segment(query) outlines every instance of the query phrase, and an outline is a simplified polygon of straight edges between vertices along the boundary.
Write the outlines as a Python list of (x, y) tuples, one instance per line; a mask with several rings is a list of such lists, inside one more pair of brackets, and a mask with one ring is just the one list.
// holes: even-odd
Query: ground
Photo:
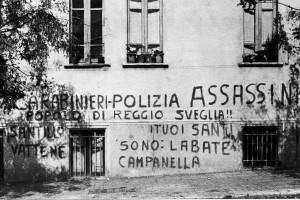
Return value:
[(300, 169), (288, 170), (270, 170), (245, 170), (230, 172), (189, 175), (163, 176), (149, 177), (129, 178), (93, 179), (89, 178), (81, 179), (71, 179), (65, 182), (38, 183), (30, 184), (21, 183), (15, 184), (3, 184), (0, 190), (0, 199), (184, 199), (215, 198), (300, 198)]

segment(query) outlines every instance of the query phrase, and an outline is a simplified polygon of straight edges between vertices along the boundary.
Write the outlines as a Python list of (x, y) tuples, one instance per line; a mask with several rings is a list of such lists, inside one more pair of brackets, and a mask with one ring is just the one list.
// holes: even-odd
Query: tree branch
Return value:
[[(31, 11), (33, 12), (29, 12), (24, 15), (18, 17), (10, 20), (2, 24), (0, 28), (4, 27), (12, 23), (14, 23), (23, 18), (29, 18), (29, 16), (34, 14), (35, 11)], [(17, 28), (21, 28), (24, 24), (20, 27)]]
[(285, 6), (293, 10), (297, 10), (300, 11), (300, 9), (298, 8), (296, 8), (286, 4), (278, 2), (278, 4)]
[(7, 66), (14, 69), (19, 71), (20, 72), (24, 75), (28, 76), (32, 76), (31, 75), (26, 73), (19, 68), (13, 65), (5, 65)]

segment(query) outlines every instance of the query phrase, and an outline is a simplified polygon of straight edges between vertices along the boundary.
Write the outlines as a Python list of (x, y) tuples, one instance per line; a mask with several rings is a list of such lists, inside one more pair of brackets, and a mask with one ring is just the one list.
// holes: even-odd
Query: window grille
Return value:
[(276, 166), (278, 161), (278, 127), (253, 127), (247, 126), (249, 127), (244, 127), (243, 144), (243, 160), (244, 166), (258, 167), (263, 166)]
[(99, 177), (105, 175), (105, 143), (104, 130), (77, 130), (71, 132), (70, 139), (70, 146), (71, 152), (70, 156), (71, 174), (73, 176), (90, 176)]

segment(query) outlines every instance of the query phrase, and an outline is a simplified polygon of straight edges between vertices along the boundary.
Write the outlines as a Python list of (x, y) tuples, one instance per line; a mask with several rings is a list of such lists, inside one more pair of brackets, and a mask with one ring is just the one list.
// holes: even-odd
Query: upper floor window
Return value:
[(163, 21), (162, 23), (163, 15), (163, 0), (127, 0), (128, 6), (128, 23), (127, 46), (127, 62), (132, 63), (138, 62), (143, 63), (143, 62), (154, 63), (163, 63)]
[(70, 0), (71, 22), (70, 30), (71, 32), (71, 42), (70, 63), (74, 64), (79, 63), (104, 63), (104, 59), (103, 55), (104, 49), (102, 28), (103, 24), (103, 0)]
[(244, 5), (244, 49), (243, 62), (278, 62), (278, 54), (279, 50), (278, 37), (278, 30), (277, 15), (278, 13), (277, 8), (278, 0), (249, 0), (250, 3), (248, 5)]

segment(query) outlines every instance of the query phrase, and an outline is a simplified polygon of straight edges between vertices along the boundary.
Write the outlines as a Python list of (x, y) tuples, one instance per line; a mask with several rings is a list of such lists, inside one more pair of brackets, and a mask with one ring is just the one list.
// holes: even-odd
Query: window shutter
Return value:
[(254, 12), (250, 12), (244, 11), (244, 18), (243, 16), (244, 22), (244, 53), (253, 53), (255, 44), (255, 16)]
[(263, 46), (267, 39), (272, 37), (272, 33), (274, 33), (276, 29), (275, 30), (274, 24), (274, 20), (276, 16), (276, 4), (275, 0), (261, 0), (257, 2), (256, 11), (256, 37), (255, 44), (256, 42), (255, 50), (258, 51), (264, 50)]
[(128, 40), (129, 44), (142, 45), (142, 32), (143, 28), (142, 27), (142, 1), (133, 0), (129, 0), (128, 2), (129, 6), (128, 11), (129, 17), (128, 21), (129, 29), (129, 35)]
[(159, 21), (160, 15), (160, 4), (159, 0), (148, 0), (148, 28), (147, 26), (148, 32), (148, 44), (150, 48), (153, 46), (159, 46), (160, 40), (160, 19)]

